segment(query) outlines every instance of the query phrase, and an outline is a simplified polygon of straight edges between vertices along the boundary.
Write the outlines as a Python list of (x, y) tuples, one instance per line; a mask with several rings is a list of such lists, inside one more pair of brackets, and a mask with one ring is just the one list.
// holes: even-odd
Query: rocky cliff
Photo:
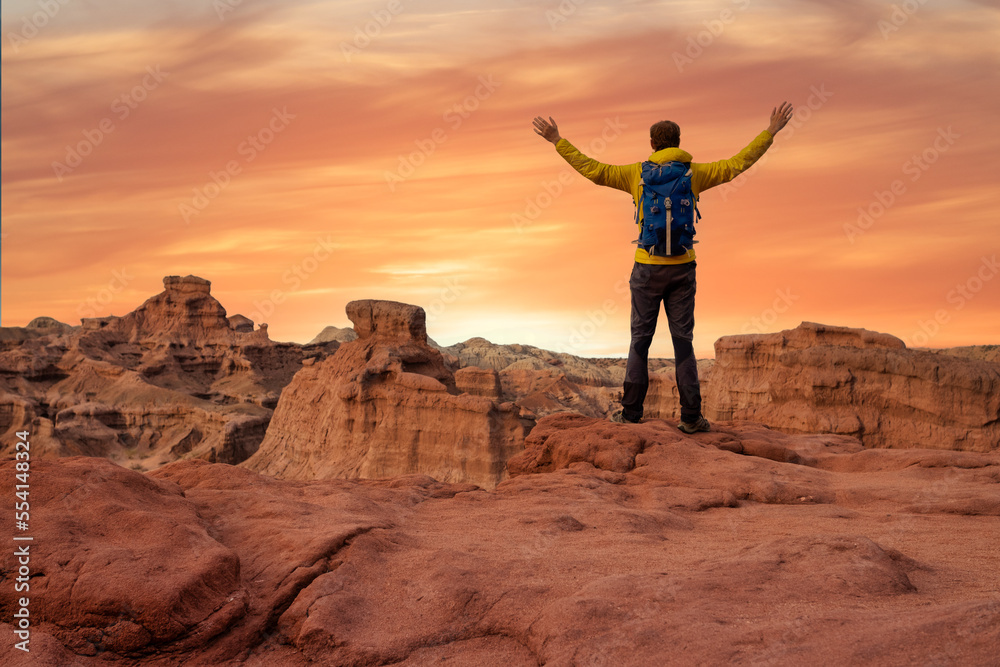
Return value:
[(282, 394), (265, 438), (256, 454), (242, 464), (251, 470), (288, 479), (377, 478), (422, 473), (444, 482), (471, 482), (491, 489), (506, 476), (506, 461), (523, 446), (523, 437), (534, 422), (515, 403), (500, 401), (496, 377), (474, 372), (452, 373), (439, 351), (428, 344), (423, 308), (394, 302), (365, 300), (348, 303), (347, 314), (354, 324), (358, 339), (342, 344), (335, 354), (298, 372)]
[(709, 418), (754, 420), (789, 432), (846, 434), (856, 436), (867, 447), (915, 447), (983, 451), (1000, 449), (1000, 365), (984, 359), (906, 349), (902, 341), (889, 335), (858, 329), (803, 323), (798, 328), (778, 333), (723, 337), (716, 342), (716, 359), (704, 399)]
[(336, 349), (337, 343), (307, 347), (270, 341), (264, 328), (249, 332), (243, 317), (234, 328), (221, 304), (210, 293), (210, 282), (194, 276), (164, 278), (164, 290), (122, 317), (86, 318), (78, 328), (44, 321), (26, 331), (3, 329), (8, 334), (0, 339), (0, 434), (4, 453), (14, 446), (14, 431), (31, 431), (37, 456), (82, 455), (108, 457), (127, 466), (147, 469), (188, 456), (230, 463), (243, 461), (260, 444), (281, 390), (306, 359), (322, 357)]

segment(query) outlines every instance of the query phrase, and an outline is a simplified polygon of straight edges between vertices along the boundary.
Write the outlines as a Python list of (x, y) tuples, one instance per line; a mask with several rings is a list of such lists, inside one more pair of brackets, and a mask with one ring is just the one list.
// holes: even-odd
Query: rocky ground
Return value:
[[(664, 420), (626, 426), (576, 415), (556, 415), (539, 420), (522, 453), (510, 461), (511, 478), (492, 491), (412, 475), (388, 480), (281, 481), (229, 465), (183, 460), (142, 475), (101, 459), (72, 457), (34, 464), (31, 608), (34, 621), (30, 657), (15, 649), (11, 626), (0, 626), (0, 655), (10, 665), (555, 665), (755, 664), (994, 665), (1000, 640), (1000, 455), (926, 450), (868, 450), (848, 436), (787, 435), (745, 422), (718, 424), (715, 432), (685, 436)], [(13, 594), (9, 573), (0, 584), (0, 605), (10, 620)], [(0, 478), (6, 488), (13, 483), (13, 464), (5, 461)], [(3, 530), (13, 532), (10, 513), (4, 514)]]

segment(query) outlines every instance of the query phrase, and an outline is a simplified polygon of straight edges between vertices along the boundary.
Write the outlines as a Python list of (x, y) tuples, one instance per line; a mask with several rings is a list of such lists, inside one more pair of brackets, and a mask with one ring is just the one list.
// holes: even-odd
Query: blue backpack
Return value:
[(695, 219), (701, 217), (696, 206), (696, 200), (691, 189), (691, 171), (689, 163), (671, 162), (660, 164), (646, 160), (642, 165), (642, 193), (640, 201), (636, 208), (636, 223), (640, 224), (640, 210), (642, 215), (639, 237), (634, 243), (647, 250), (650, 255), (663, 256), (684, 254), (694, 245)]

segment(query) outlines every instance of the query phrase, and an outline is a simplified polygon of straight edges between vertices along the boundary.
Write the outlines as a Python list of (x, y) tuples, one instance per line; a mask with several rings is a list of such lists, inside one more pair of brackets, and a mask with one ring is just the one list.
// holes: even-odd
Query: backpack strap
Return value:
[[(640, 170), (640, 192), (639, 197), (635, 203), (636, 210), (635, 217), (635, 223), (638, 227), (640, 223), (640, 213), (642, 205), (643, 193), (644, 186), (645, 184)], [(635, 245), (639, 245), (641, 240), (642, 231), (640, 226), (639, 231), (639, 237), (631, 243)], [(651, 161), (644, 161), (641, 166), (641, 168), (644, 166)]]

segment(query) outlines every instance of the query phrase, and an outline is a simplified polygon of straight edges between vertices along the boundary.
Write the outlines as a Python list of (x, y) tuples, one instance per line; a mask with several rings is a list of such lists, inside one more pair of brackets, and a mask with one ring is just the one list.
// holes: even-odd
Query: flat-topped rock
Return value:
[(716, 343), (716, 357), (707, 389), (703, 391), (705, 410), (710, 420), (752, 419), (789, 432), (835, 433), (855, 436), (869, 447), (919, 447), (976, 451), (1000, 449), (1000, 365), (989, 361), (907, 349), (902, 341), (892, 336), (862, 329), (803, 323), (795, 329), (769, 334), (757, 334), (721, 337)]
[(164, 288), (169, 291), (183, 292), (188, 293), (201, 293), (206, 294), (210, 293), (211, 281), (192, 275), (182, 277), (180, 276), (166, 276), (163, 280)]
[(231, 339), (233, 332), (224, 307), (210, 293), (210, 281), (191, 275), (183, 277), (168, 276), (163, 279), (164, 291), (150, 298), (134, 311), (122, 317), (116, 325), (119, 330), (134, 338), (141, 339), (170, 337), (184, 339)]
[(490, 489), (506, 477), (506, 461), (523, 447), (524, 435), (534, 423), (528, 418), (522, 419), (519, 405), (502, 400), (497, 372), (464, 368), (456, 378), (440, 352), (429, 345), (424, 327), (424, 310), (402, 303), (366, 300), (348, 303), (347, 312), (360, 337), (342, 344), (335, 354), (298, 372), (282, 393), (264, 439), (256, 453), (241, 465), (258, 472), (286, 479), (379, 478), (413, 474), (429, 475), (443, 482), (471, 483)]
[(858, 328), (828, 325), (810, 322), (803, 322), (794, 329), (768, 334), (749, 334), (725, 336), (716, 341), (717, 357), (719, 349), (742, 348), (749, 344), (796, 349), (810, 348), (819, 345), (825, 346), (859, 348), (905, 349), (905, 343), (900, 339), (892, 335)]
[(347, 304), (346, 309), (347, 316), (352, 322), (359, 338), (363, 339), (373, 336), (390, 338), (409, 339), (421, 343), (427, 343), (425, 311), (421, 307), (392, 301), (374, 300), (356, 300)]
[(241, 314), (236, 314), (228, 317), (231, 328), (235, 331), (241, 333), (249, 333), (254, 331), (254, 322), (249, 318)]

